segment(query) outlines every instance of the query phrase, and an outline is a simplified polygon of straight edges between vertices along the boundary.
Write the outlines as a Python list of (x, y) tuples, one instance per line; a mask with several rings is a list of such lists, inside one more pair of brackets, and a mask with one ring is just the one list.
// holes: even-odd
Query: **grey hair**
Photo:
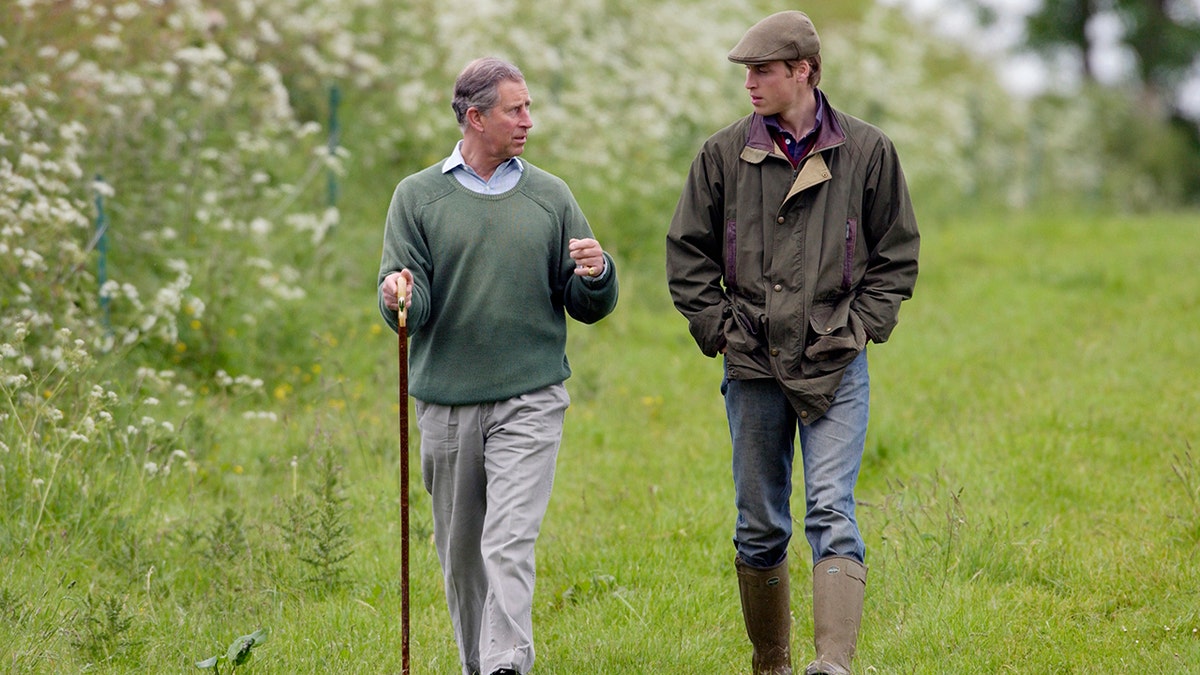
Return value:
[(499, 99), (498, 84), (503, 81), (525, 82), (525, 78), (517, 66), (495, 57), (483, 57), (471, 61), (458, 76), (455, 83), (452, 105), (459, 127), (465, 129), (467, 111), (473, 107), (483, 113), (487, 113), (498, 104)]

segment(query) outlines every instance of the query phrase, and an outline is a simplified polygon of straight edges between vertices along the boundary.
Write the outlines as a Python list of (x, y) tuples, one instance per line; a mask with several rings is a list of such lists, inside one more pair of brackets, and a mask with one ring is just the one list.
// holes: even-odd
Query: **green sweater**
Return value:
[(516, 188), (499, 195), (478, 194), (464, 187), (451, 175), (441, 173), (441, 162), (402, 180), (396, 188), (387, 215), (378, 282), (380, 311), (389, 326), (398, 331), (397, 314), (383, 305), (382, 282), (388, 274), (407, 268), (414, 274), (413, 299), (406, 325), (410, 338), (409, 393), (419, 400), (446, 405), (470, 404), (503, 400), (564, 381), (571, 374), (566, 355), (566, 313), (583, 323), (594, 323), (611, 313), (618, 297), (615, 263), (606, 253), (608, 273), (598, 281), (576, 276), (567, 245), (571, 238), (592, 238), (591, 228), (564, 181), (527, 163)]

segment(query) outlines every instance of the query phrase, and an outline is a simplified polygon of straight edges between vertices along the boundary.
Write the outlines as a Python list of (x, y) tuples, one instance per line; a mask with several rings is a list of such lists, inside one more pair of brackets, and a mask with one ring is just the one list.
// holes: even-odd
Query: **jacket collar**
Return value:
[[(818, 132), (816, 140), (809, 154), (811, 156), (844, 143), (846, 138), (843, 128), (824, 94), (818, 89), (814, 90), (820, 112), (820, 116), (823, 120)], [(777, 153), (776, 147), (764, 117), (757, 113), (751, 113), (746, 144), (742, 154), (743, 159), (753, 162), (761, 162), (766, 156)]]

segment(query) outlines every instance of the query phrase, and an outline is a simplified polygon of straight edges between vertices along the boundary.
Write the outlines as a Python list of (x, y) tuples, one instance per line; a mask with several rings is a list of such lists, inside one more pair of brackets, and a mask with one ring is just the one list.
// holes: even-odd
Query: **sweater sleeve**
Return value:
[(608, 270), (603, 279), (597, 282), (591, 282), (582, 277), (574, 274), (572, 265), (571, 277), (567, 282), (564, 298), (565, 307), (569, 315), (581, 323), (590, 324), (595, 323), (607, 316), (616, 308), (619, 292), (615, 262), (609, 253), (605, 252), (604, 256)]
[(563, 233), (559, 258), (559, 276), (563, 283), (562, 299), (567, 314), (581, 323), (593, 324), (607, 316), (615, 309), (619, 294), (619, 286), (615, 261), (608, 252), (604, 253), (607, 271), (602, 280), (590, 281), (574, 273), (575, 264), (569, 254), (569, 243), (570, 239), (594, 238), (591, 228), (577, 203), (564, 183), (561, 187), (566, 191), (563, 215)]
[(398, 332), (399, 326), (398, 313), (384, 306), (383, 283), (388, 275), (408, 268), (413, 275), (412, 304), (408, 309), (406, 324), (410, 333), (415, 332), (427, 321), (430, 313), (429, 284), (430, 257), (426, 241), (422, 234), (420, 226), (419, 209), (411, 195), (410, 183), (408, 179), (399, 184), (395, 190), (386, 217), (380, 267), (377, 278), (377, 293), (379, 310), (384, 320), (392, 330)]

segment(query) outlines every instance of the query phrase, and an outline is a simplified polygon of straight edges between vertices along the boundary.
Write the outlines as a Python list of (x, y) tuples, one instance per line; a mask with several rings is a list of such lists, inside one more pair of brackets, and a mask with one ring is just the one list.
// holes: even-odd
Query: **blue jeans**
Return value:
[(802, 455), (806, 508), (804, 524), (814, 563), (829, 556), (846, 556), (863, 563), (865, 548), (855, 517), (854, 489), (861, 464), (869, 417), (869, 378), (865, 349), (847, 368), (830, 409), (811, 424), (801, 424), (779, 383), (775, 379), (723, 380), (721, 390), (724, 395), (733, 448), (732, 460), (737, 516), (734, 544), (738, 554), (751, 567), (768, 568), (785, 560), (793, 526), (790, 505), (795, 436), (798, 427)]

